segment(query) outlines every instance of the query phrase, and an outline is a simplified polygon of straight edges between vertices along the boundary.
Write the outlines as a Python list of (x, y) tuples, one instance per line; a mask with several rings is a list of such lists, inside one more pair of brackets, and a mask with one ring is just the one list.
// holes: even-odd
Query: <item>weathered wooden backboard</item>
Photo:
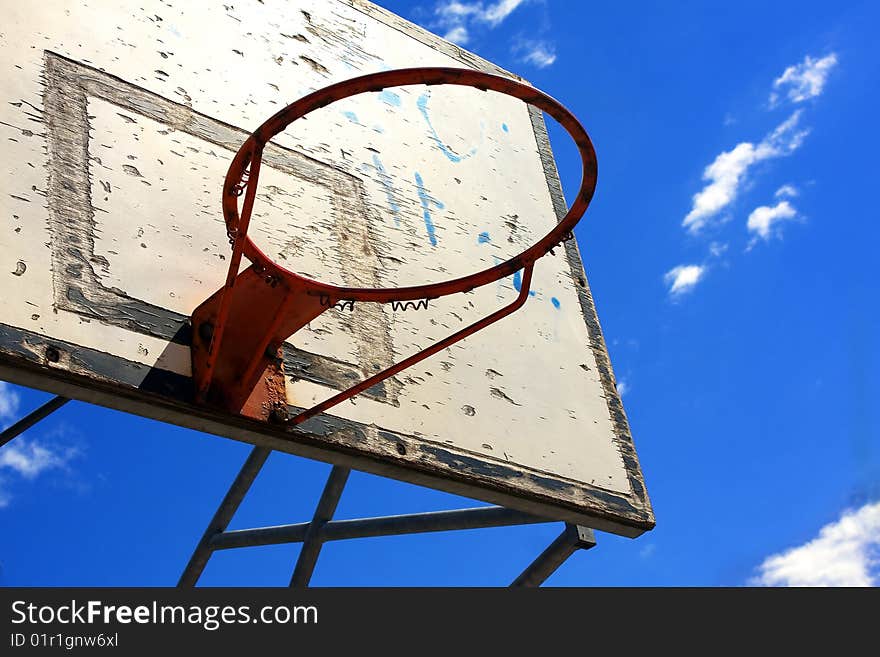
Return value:
[[(469, 67), (511, 75), (370, 3), (359, 0), (271, 1), (222, 4), (176, 0), (137, 2), (43, 0), (39, 3), (4, 3), (0, 121), (5, 166), (0, 204), (0, 378), (174, 423), (635, 537), (653, 526), (652, 512), (576, 245), (536, 262), (531, 299), (515, 314), (295, 430), (252, 421), (193, 403), (188, 317), (223, 281), (230, 251), (220, 208), (221, 184), (233, 154), (251, 131), (282, 107), (310, 91), (362, 73), (419, 65)], [(478, 271), (520, 252), (546, 234), (565, 209), (541, 113), (507, 96), (465, 88), (412, 86), (349, 98), (310, 115), (274, 140), (272, 162), (264, 161), (251, 233), (265, 250), (291, 269), (330, 283), (361, 287), (388, 287), (433, 282)], [(512, 301), (520, 281), (514, 277), (413, 310), (373, 304), (326, 313), (284, 345), (288, 401), (293, 408), (310, 406)]]

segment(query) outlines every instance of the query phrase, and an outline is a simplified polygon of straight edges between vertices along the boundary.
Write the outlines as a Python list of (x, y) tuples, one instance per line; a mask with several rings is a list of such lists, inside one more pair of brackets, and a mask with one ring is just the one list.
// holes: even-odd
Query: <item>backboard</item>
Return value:
[[(575, 240), (536, 262), (529, 300), (518, 312), (297, 428), (259, 421), (195, 402), (190, 353), (192, 311), (223, 285), (230, 251), (219, 200), (229, 162), (251, 131), (284, 106), (309, 92), (357, 75), (412, 66), (465, 67), (520, 79), (370, 3), (359, 0), (271, 1), (225, 5), (177, 0), (125, 3), (48, 0), (37, 5), (9, 4), (0, 38), (4, 103), (0, 109), (6, 171), (0, 203), (0, 378), (195, 429), (429, 486), (633, 537), (653, 527), (653, 515)], [(326, 282), (355, 288), (426, 284), (483, 270), (524, 250), (548, 232), (566, 211), (542, 114), (514, 98), (474, 89), (412, 85), (348, 98), (311, 114), (274, 139), (264, 160), (250, 233), (268, 255), (289, 269)], [(287, 404), (293, 409), (309, 407), (511, 302), (523, 283), (517, 273), (496, 283), (428, 303), (372, 304), (329, 310), (283, 345)]]

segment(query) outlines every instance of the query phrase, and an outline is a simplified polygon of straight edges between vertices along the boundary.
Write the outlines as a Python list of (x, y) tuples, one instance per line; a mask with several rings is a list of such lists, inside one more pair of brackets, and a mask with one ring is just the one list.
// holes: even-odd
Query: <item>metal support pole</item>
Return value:
[[(323, 542), (339, 540), (471, 529), (476, 529), (552, 522), (544, 518), (498, 506), (454, 510), (326, 522), (320, 536)], [(286, 525), (229, 531), (213, 535), (209, 546), (214, 550), (303, 542), (311, 523), (298, 523)]]
[(0, 433), (0, 448), (41, 420), (57, 410), (67, 403), (70, 399), (60, 396), (56, 396), (17, 422)]
[(332, 518), (350, 473), (350, 469), (339, 466), (333, 466), (317, 506), (312, 520), (305, 533), (303, 544), (290, 581), (290, 587), (304, 587), (308, 586), (323, 544), (323, 529)]
[(212, 552), (211, 541), (215, 534), (221, 533), (225, 530), (272, 450), (264, 447), (254, 447), (245, 462), (202, 536), (178, 582), (178, 587), (194, 587), (203, 571)]
[[(299, 542), (303, 543), (290, 583), (290, 587), (307, 587), (310, 581), (324, 542), (337, 540), (531, 524), (553, 522), (548, 519), (499, 506), (493, 506), (424, 513), (336, 521), (332, 520), (350, 473), (349, 468), (334, 465), (329, 475), (311, 522), (240, 530), (225, 530), (272, 450), (268, 448), (254, 447), (249, 455), (201, 538), (178, 582), (179, 587), (194, 587), (213, 552), (218, 550)], [(591, 529), (566, 523), (564, 531), (523, 572), (510, 586), (515, 587), (540, 586), (575, 550), (593, 548), (596, 543)]]
[(538, 587), (551, 575), (578, 549), (589, 549), (597, 545), (592, 529), (567, 523), (565, 529), (512, 583), (510, 587)]

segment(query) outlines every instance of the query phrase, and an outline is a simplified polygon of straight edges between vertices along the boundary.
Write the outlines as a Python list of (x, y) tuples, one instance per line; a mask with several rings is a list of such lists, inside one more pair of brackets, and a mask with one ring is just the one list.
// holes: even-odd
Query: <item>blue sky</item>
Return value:
[[(679, 2), (605, 3), (528, 0), (480, 2), (379, 2), (393, 11), (522, 76), (568, 105), (590, 131), (599, 157), (599, 183), (594, 202), (576, 232), (656, 514), (658, 528), (635, 541), (599, 533), (597, 549), (574, 556), (547, 582), (552, 585), (877, 585), (880, 581), (880, 447), (878, 417), (877, 213), (875, 200), (880, 138), (875, 127), (880, 98), (880, 48), (874, 35), (880, 12), (875, 3), (761, 2)], [(0, 585), (172, 585), (211, 514), (249, 449), (244, 445), (74, 402), (0, 451)], [(312, 582), (316, 585), (506, 585), (560, 531), (557, 524), (327, 544)], [(274, 453), (232, 525), (240, 527), (302, 521), (310, 517), (329, 466)], [(454, 496), (355, 473), (338, 508), (338, 518), (423, 511), (472, 505)], [(217, 553), (202, 577), (203, 584), (282, 585), (290, 579), (296, 545)], [(47, 398), (45, 394), (0, 383), (0, 424), (6, 424)], [(565, 190), (575, 190), (579, 171), (574, 152), (561, 138), (554, 141)]]

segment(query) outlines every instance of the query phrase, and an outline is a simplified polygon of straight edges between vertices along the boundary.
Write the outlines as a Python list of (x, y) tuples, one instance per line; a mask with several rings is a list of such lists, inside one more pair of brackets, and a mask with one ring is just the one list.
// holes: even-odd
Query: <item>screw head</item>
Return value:
[(269, 417), (270, 421), (278, 423), (285, 423), (289, 421), (289, 414), (285, 404), (278, 402), (276, 402), (270, 412)]

